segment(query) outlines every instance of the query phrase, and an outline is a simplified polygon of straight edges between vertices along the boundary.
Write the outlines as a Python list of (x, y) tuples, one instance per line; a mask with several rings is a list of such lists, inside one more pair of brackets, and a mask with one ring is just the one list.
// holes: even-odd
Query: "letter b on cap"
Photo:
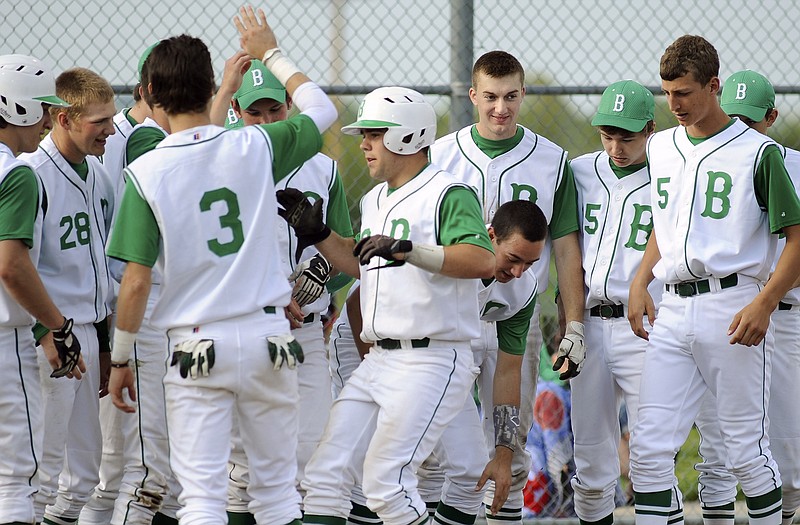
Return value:
[(257, 69), (253, 69), (252, 72), (253, 82), (253, 86), (256, 87), (262, 85), (264, 82), (262, 71)]
[(617, 94), (615, 98), (613, 109), (614, 112), (619, 112), (623, 111), (624, 107), (625, 97), (623, 94)]
[(737, 89), (735, 99), (738, 100), (742, 100), (746, 98), (746, 94), (747, 86), (745, 83), (738, 83), (737, 85)]

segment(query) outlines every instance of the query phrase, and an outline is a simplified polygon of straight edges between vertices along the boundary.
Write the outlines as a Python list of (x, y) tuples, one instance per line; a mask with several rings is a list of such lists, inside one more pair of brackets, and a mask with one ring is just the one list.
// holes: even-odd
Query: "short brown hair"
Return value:
[(146, 61), (147, 78), (153, 90), (145, 99), (154, 106), (160, 107), (169, 115), (188, 113), (201, 113), (206, 109), (215, 89), (214, 74), (209, 51), (204, 42), (198, 38), (184, 34), (163, 40), (154, 48)]
[(662, 80), (671, 81), (690, 73), (694, 75), (695, 79), (704, 86), (713, 78), (718, 76), (720, 64), (717, 52), (713, 45), (701, 36), (689, 35), (684, 35), (673, 42), (665, 51), (660, 60), (660, 75)]
[(54, 122), (59, 112), (64, 112), (72, 119), (79, 119), (90, 104), (111, 102), (114, 98), (114, 92), (107, 80), (89, 69), (77, 67), (65, 71), (56, 78), (56, 96), (69, 103), (69, 107), (52, 106), (49, 110)]
[(598, 129), (609, 135), (618, 135), (624, 137), (635, 137), (641, 134), (648, 135), (654, 131), (655, 127), (655, 124), (653, 120), (647, 122), (642, 130), (638, 132), (633, 132), (616, 126), (606, 125), (598, 126)]
[(483, 73), (492, 78), (499, 78), (515, 74), (519, 74), (520, 82), (524, 84), (525, 71), (520, 62), (512, 55), (504, 51), (497, 50), (484, 53), (474, 64), (472, 74), (473, 89), (477, 83), (477, 77), (479, 73)]

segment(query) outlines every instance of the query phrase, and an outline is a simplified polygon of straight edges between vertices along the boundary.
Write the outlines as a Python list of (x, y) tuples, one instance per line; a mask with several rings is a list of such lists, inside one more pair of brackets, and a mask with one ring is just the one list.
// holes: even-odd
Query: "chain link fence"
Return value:
[[(337, 128), (354, 120), (360, 97), (375, 87), (394, 84), (412, 87), (428, 95), (440, 115), (439, 136), (472, 122), (475, 117), (467, 97), (472, 61), (486, 51), (503, 48), (518, 57), (526, 69), (527, 94), (518, 121), (569, 150), (571, 158), (601, 148), (598, 136), (589, 123), (604, 86), (619, 79), (632, 78), (659, 92), (658, 61), (667, 44), (686, 33), (703, 35), (719, 49), (722, 78), (745, 67), (760, 71), (776, 85), (779, 120), (771, 130), (773, 138), (791, 148), (800, 147), (800, 48), (789, 39), (800, 16), (800, 0), (647, 2), (636, 0), (559, 1), (527, 0), (272, 0), (265, 8), (283, 49), (332, 96), (340, 111), (340, 120), (325, 135), (324, 152), (338, 161), (354, 224), (358, 225), (358, 199), (371, 185), (356, 139), (342, 135)], [(160, 1), (84, 0), (0, 1), (5, 22), (0, 53), (24, 53), (42, 58), (58, 72), (73, 66), (89, 67), (105, 76), (116, 89), (120, 109), (130, 103), (139, 55), (153, 41), (183, 32), (200, 37), (209, 45), (219, 81), (225, 59), (238, 49), (238, 37), (231, 21), (240, 4), (226, 0)], [(538, 500), (540, 517), (568, 518), (573, 516), (568, 486), (559, 479), (549, 479), (544, 489), (547, 501)], [(678, 457), (678, 474), (689, 510), (696, 495), (696, 441), (690, 441)], [(542, 300), (545, 340), (552, 345), (557, 326), (551, 292)], [(676, 125), (662, 98), (657, 97), (656, 125), (659, 130)], [(688, 521), (700, 521), (699, 512), (687, 510)], [(621, 519), (633, 519), (631, 510), (618, 513)]]

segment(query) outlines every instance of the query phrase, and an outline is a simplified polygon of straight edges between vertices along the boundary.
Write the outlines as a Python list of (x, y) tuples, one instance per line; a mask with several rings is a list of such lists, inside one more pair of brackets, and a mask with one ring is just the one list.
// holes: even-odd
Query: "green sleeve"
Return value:
[(488, 236), (487, 228), (483, 221), (480, 204), (476, 195), (471, 189), (463, 186), (454, 186), (447, 190), (442, 200), (440, 210), (438, 240), (441, 245), (446, 246), (457, 244), (471, 244), (482, 247), (493, 253), (491, 242)]
[(800, 224), (800, 200), (785, 167), (784, 161), (779, 148), (775, 145), (770, 145), (765, 149), (754, 177), (754, 182), (756, 197), (759, 205), (767, 209), (771, 233), (779, 233), (783, 227)]
[(0, 240), (18, 239), (24, 242), (29, 248), (33, 247), (34, 226), (39, 198), (39, 189), (36, 176), (31, 168), (27, 166), (20, 166), (11, 170), (0, 185)]
[(165, 137), (164, 131), (150, 126), (143, 126), (135, 129), (129, 137), (126, 143), (126, 160), (129, 165), (131, 163), (143, 154), (154, 149)]
[(128, 262), (133, 262), (151, 267), (155, 264), (159, 251), (160, 232), (152, 210), (137, 189), (135, 177), (126, 169), (125, 174), (127, 181), (115, 224), (107, 248), (107, 254), (111, 257)]
[(342, 183), (337, 170), (334, 174), (332, 187), (330, 189), (326, 212), (326, 224), (334, 231), (342, 237), (347, 238), (352, 238), (354, 234), (346, 199)]
[(564, 173), (561, 179), (561, 183), (556, 190), (554, 202), (553, 213), (549, 226), (551, 238), (556, 239), (567, 235), (579, 230), (577, 203), (577, 192), (572, 169), (569, 163), (565, 163)]
[(531, 320), (536, 302), (536, 295), (532, 294), (528, 304), (510, 318), (496, 323), (497, 336), (500, 350), (509, 354), (518, 355), (524, 354)]
[(316, 125), (312, 119), (306, 115), (298, 114), (284, 121), (260, 125), (268, 133), (273, 149), (273, 173), (274, 181), (278, 182), (287, 176), (296, 168), (319, 152), (322, 146), (322, 138)]

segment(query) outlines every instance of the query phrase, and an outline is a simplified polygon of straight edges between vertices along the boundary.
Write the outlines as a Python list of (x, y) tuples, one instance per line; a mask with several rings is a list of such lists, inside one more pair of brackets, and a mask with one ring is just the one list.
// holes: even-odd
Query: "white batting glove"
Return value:
[(292, 294), (292, 298), (296, 301), (301, 308), (319, 299), (325, 291), (325, 285), (330, 278), (333, 267), (320, 253), (303, 262), (296, 267), (290, 278), (295, 284)]
[(304, 355), (301, 346), (293, 336), (289, 335), (273, 336), (267, 338), (269, 355), (272, 362), (274, 370), (279, 370), (285, 363), (289, 369), (295, 369), (298, 363), (304, 363)]
[(577, 376), (580, 372), (582, 368), (586, 353), (584, 338), (584, 325), (576, 321), (570, 321), (567, 325), (565, 335), (560, 344), (557, 354), (557, 358), (553, 366), (554, 372), (561, 368), (566, 359), (569, 368), (558, 377), (562, 380), (568, 379)]
[(189, 375), (193, 379), (203, 376), (208, 376), (210, 370), (213, 366), (215, 361), (215, 352), (212, 340), (202, 339), (194, 339), (185, 341), (176, 345), (171, 362), (171, 366), (179, 365), (180, 376), (186, 379)]

